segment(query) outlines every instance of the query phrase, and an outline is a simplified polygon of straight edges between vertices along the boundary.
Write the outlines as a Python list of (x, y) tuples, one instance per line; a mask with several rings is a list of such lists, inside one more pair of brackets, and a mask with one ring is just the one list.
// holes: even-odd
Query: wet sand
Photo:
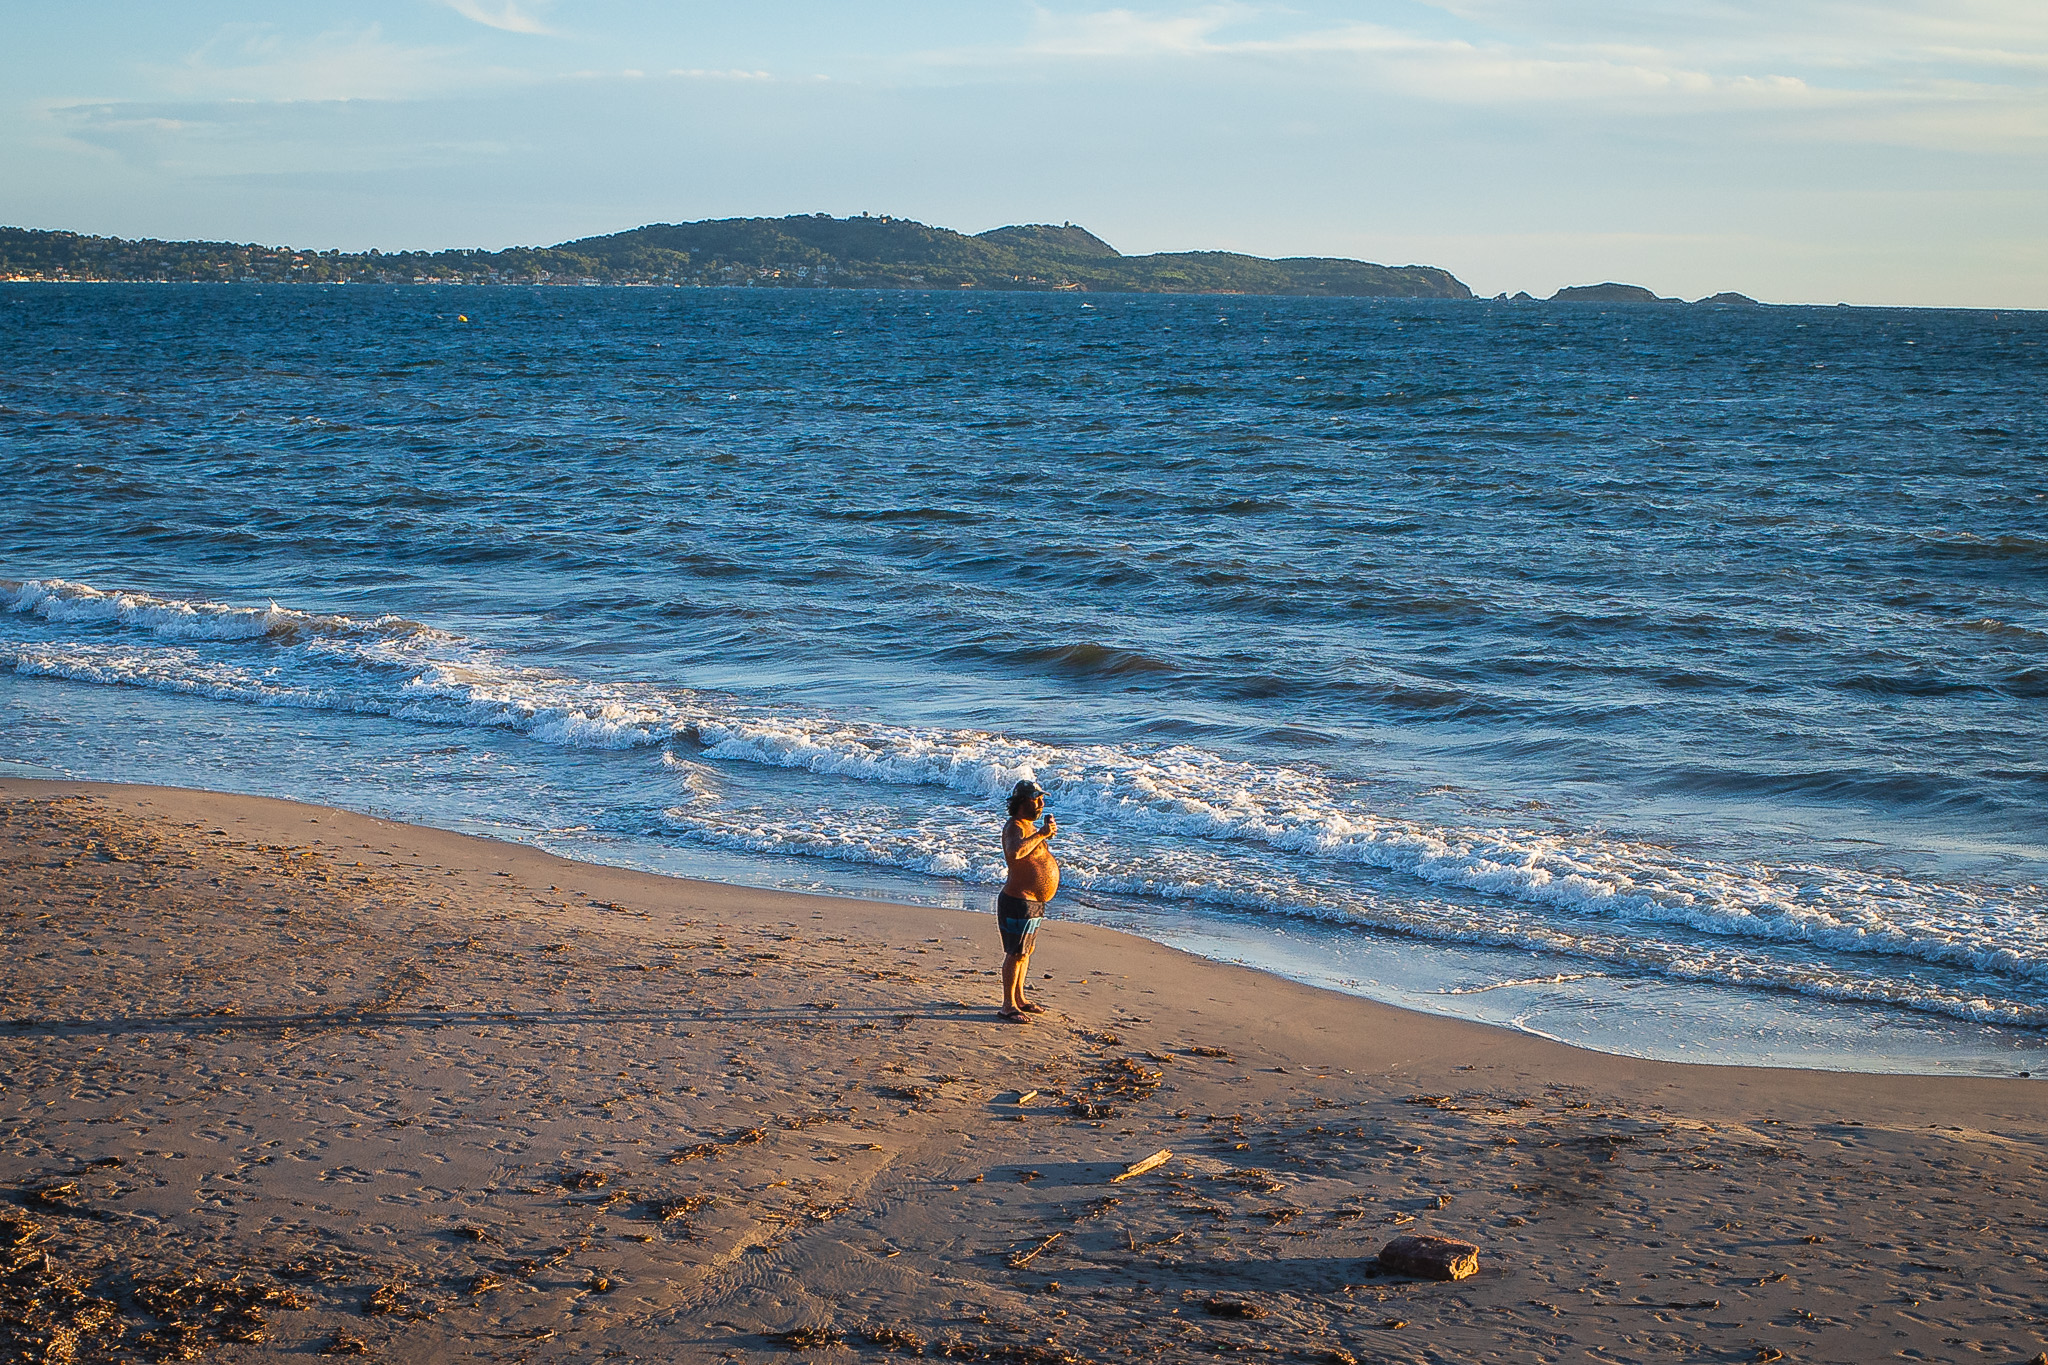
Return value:
[[(1885, 1077), (1635, 1062), (1318, 991), (1084, 925), (1048, 923), (1031, 986), (1051, 1011), (1028, 1026), (998, 1021), (994, 921), (985, 915), (765, 892), (571, 863), (517, 847), (291, 803), (156, 788), (7, 780), (0, 795), (0, 1358), (255, 1360), (353, 1353), (380, 1360), (632, 1361), (941, 1358), (1026, 1362), (1258, 1358), (1325, 1361), (2032, 1360), (2048, 1338), (2048, 1080)], [(1480, 1247), (1478, 1276), (1440, 1284), (1377, 1274), (1370, 1258), (1395, 1235), (1458, 1236)], [(1172, 1158), (1133, 1179), (1111, 1177), (1161, 1149)]]

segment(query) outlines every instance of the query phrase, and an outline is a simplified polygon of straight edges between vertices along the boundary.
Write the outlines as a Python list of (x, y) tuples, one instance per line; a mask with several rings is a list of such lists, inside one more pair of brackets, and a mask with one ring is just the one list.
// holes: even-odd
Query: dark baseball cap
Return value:
[(1025, 779), (1016, 783), (1011, 794), (1013, 798), (1044, 795), (1044, 789), (1033, 780)]

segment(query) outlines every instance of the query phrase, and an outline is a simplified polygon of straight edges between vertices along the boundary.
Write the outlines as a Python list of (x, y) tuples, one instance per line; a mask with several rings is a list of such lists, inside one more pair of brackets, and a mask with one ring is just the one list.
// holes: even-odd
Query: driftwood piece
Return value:
[(1410, 1235), (1396, 1238), (1383, 1247), (1377, 1258), (1379, 1268), (1385, 1272), (1427, 1279), (1454, 1281), (1472, 1276), (1478, 1271), (1478, 1248), (1471, 1243), (1433, 1235)]
[(1111, 1183), (1116, 1183), (1148, 1172), (1164, 1164), (1173, 1157), (1169, 1148), (1161, 1150), (1130, 1165), (1121, 1172), (1111, 1178)]
[(1010, 1257), (1008, 1263), (1011, 1268), (1020, 1268), (1028, 1264), (1064, 1235), (1064, 1230), (1054, 1232), (1028, 1251)]

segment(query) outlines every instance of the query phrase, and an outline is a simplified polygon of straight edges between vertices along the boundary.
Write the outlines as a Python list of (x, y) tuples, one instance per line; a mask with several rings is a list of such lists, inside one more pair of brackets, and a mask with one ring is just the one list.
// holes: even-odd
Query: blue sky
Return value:
[(1732, 288), (1773, 300), (2048, 308), (2048, 0), (1471, 0), (1113, 7), (1059, 3), (655, 3), (651, 0), (385, 0), (381, 3), (82, 2), (11, 6), (0, 56), (0, 223), (131, 236), (204, 237), (347, 249), (542, 244), (659, 221), (809, 212), (898, 214), (971, 232), (1018, 221), (1077, 221), (1126, 252), (1210, 248), (1441, 264), (1484, 293), (1620, 279), (1686, 297)]

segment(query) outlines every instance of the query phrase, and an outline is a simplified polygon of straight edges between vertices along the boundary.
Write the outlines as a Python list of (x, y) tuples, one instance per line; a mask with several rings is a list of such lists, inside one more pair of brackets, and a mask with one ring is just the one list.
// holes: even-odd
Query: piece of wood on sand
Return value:
[(1020, 1268), (1027, 1265), (1064, 1235), (1064, 1229), (1052, 1233), (1027, 1251), (1012, 1255), (1007, 1262), (1011, 1268)]
[(1478, 1249), (1474, 1244), (1450, 1238), (1424, 1234), (1398, 1237), (1386, 1244), (1378, 1254), (1377, 1265), (1384, 1272), (1428, 1279), (1454, 1281), (1474, 1275), (1478, 1270)]
[(1169, 1149), (1163, 1149), (1128, 1166), (1118, 1174), (1111, 1177), (1110, 1183), (1117, 1183), (1153, 1170), (1170, 1160), (1173, 1154)]

